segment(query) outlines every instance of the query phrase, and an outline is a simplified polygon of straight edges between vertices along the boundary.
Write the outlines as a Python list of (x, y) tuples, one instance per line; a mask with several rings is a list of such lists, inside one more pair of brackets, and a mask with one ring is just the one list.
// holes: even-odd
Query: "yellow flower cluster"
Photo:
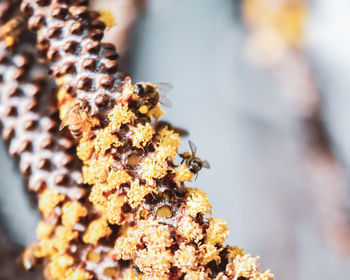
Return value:
[(85, 217), (87, 214), (87, 209), (80, 203), (76, 201), (70, 201), (66, 203), (65, 203), (62, 208), (62, 223), (64, 226), (73, 228), (74, 225), (78, 222), (80, 218)]
[(39, 209), (42, 213), (44, 217), (46, 217), (51, 214), (56, 206), (65, 199), (65, 195), (61, 194), (54, 190), (48, 189), (47, 189), (42, 193), (40, 194), (39, 199)]
[(188, 188), (187, 191), (187, 199), (186, 203), (188, 208), (187, 210), (189, 215), (190, 215), (195, 218), (196, 217), (198, 213), (211, 214), (212, 205), (209, 202), (207, 194), (198, 189), (192, 188)]
[[(104, 213), (103, 217), (91, 223), (83, 239), (84, 242), (96, 245), (103, 238), (111, 234), (112, 230), (108, 224), (116, 224), (121, 226), (115, 244), (113, 255), (117, 260), (130, 260), (143, 273), (139, 276), (128, 270), (124, 279), (168, 279), (172, 269), (178, 269), (185, 279), (211, 279), (205, 268), (210, 264), (220, 264), (223, 257), (244, 267), (232, 275), (246, 275), (248, 269), (256, 272), (257, 267), (248, 267), (250, 258), (238, 261), (245, 254), (237, 247), (222, 247), (228, 235), (228, 228), (224, 220), (216, 218), (204, 219), (205, 215), (210, 214), (212, 207), (206, 194), (198, 189), (184, 187), (184, 182), (192, 180), (194, 175), (185, 164), (174, 164), (180, 143), (179, 135), (167, 126), (159, 130), (149, 121), (138, 122), (139, 114), (129, 107), (123, 98), (123, 105), (116, 105), (108, 115), (109, 124), (94, 131), (95, 137), (81, 138), (77, 153), (84, 164), (83, 172), (84, 182), (92, 185), (90, 201)], [(127, 83), (122, 94), (130, 100), (133, 96), (131, 86)], [(179, 219), (174, 220), (172, 228), (164, 222), (181, 212)], [(172, 191), (182, 187), (185, 191), (182, 197)], [(229, 279), (224, 271), (214, 279)], [(169, 186), (168, 179), (174, 184)], [(121, 152), (115, 153), (116, 149)]]
[(67, 279), (72, 280), (88, 280), (94, 278), (91, 274), (84, 270), (73, 268), (70, 267), (74, 264), (74, 259), (70, 256), (66, 254), (56, 254), (51, 257), (50, 262), (48, 265), (48, 271), (53, 280)]
[(146, 186), (140, 185), (139, 180), (137, 179), (131, 183), (131, 185), (130, 189), (127, 194), (131, 207), (135, 208), (135, 207), (139, 206), (145, 196), (151, 193), (157, 193), (157, 189)]
[(100, 218), (96, 220), (95, 220), (89, 224), (87, 231), (83, 237), (83, 241), (86, 243), (90, 243), (91, 244), (96, 245), (99, 240), (104, 237), (108, 236), (112, 232), (110, 228), (108, 227), (107, 220), (104, 218)]
[(131, 130), (133, 133), (133, 146), (137, 147), (135, 148), (139, 148), (143, 147), (150, 141), (152, 137), (155, 132), (152, 126), (148, 123), (144, 124), (146, 125), (139, 124), (138, 123), (136, 127), (132, 127)]
[(222, 246), (228, 236), (229, 233), (226, 221), (221, 219), (215, 218), (210, 218), (209, 221), (209, 228), (207, 229), (206, 236), (206, 242), (213, 245), (217, 245), (218, 244)]

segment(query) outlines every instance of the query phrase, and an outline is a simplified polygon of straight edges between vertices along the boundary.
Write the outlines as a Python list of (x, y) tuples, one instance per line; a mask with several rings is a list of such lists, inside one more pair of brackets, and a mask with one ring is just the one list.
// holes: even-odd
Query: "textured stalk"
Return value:
[[(82, 183), (81, 164), (74, 154), (75, 143), (69, 134), (58, 131), (59, 123), (57, 105), (55, 101), (55, 85), (47, 75), (48, 69), (39, 63), (39, 55), (34, 47), (35, 42), (29, 33), (23, 30), (21, 16), (15, 10), (14, 2), (4, 0), (0, 7), (0, 19), (3, 23), (8, 18), (13, 18), (1, 27), (0, 58), (0, 110), (3, 138), (7, 141), (10, 154), (18, 159), (20, 170), (27, 180), (29, 190), (38, 193), (39, 199), (39, 209), (45, 218), (39, 223), (37, 231), (38, 242), (30, 247), (23, 255), (23, 265), (30, 270), (38, 262), (43, 261), (45, 274), (47, 279), (106, 279), (121, 277), (126, 271), (129, 266), (128, 262), (117, 262), (107, 255), (113, 250), (113, 243), (106, 238), (103, 243), (97, 244), (94, 240), (96, 232), (105, 230), (105, 220), (102, 213), (94, 208), (88, 200), (89, 188)], [(11, 17), (1, 17), (8, 13), (14, 11)], [(89, 240), (89, 244), (84, 243), (82, 239)]]
[[(61, 117), (72, 133), (81, 138), (77, 151), (79, 157), (83, 162), (83, 174), (84, 182), (91, 185), (90, 201), (105, 214), (108, 222), (107, 228), (117, 228), (113, 258), (117, 260), (133, 261), (136, 270), (131, 279), (274, 279), (269, 271), (258, 272), (257, 259), (245, 254), (236, 246), (222, 246), (228, 235), (227, 222), (216, 218), (208, 218), (204, 215), (211, 213), (211, 206), (206, 195), (200, 190), (186, 187), (184, 182), (192, 180), (195, 170), (189, 168), (189, 160), (184, 164), (177, 163), (175, 158), (180, 142), (179, 135), (169, 126), (158, 126), (157, 121), (162, 114), (159, 104), (159, 93), (157, 87), (149, 84), (132, 84), (131, 79), (118, 73), (118, 56), (113, 46), (101, 42), (104, 26), (97, 21), (87, 19), (88, 11), (87, 7), (70, 5), (70, 1), (44, 1), (24, 0), (21, 9), (29, 15), (29, 28), (38, 31), (38, 45), (49, 61), (53, 73), (60, 87), (58, 96)], [(99, 242), (109, 235), (107, 231), (101, 233)], [(92, 243), (86, 237), (83, 242)]]
[(116, 20), (117, 25), (110, 29), (106, 35), (105, 41), (112, 42), (116, 45), (119, 54), (124, 61), (126, 56), (128, 56), (128, 53), (130, 41), (130, 35), (132, 34), (132, 30), (140, 15), (144, 11), (147, 1), (145, 0), (131, 0), (127, 1), (121, 0), (113, 0), (113, 6), (111, 6), (110, 0), (93, 0), (91, 4), (92, 8), (98, 7), (99, 10), (102, 9), (102, 11), (111, 11)]

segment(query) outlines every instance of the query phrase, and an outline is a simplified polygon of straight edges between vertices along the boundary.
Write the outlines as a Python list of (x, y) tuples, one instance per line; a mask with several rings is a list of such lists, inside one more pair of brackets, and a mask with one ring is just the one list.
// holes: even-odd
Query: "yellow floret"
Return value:
[(270, 270), (266, 270), (266, 271), (256, 273), (256, 276), (255, 274), (254, 280), (274, 280), (274, 276), (271, 272)]
[(69, 268), (66, 274), (66, 276), (65, 280), (88, 280), (93, 278), (93, 277), (89, 272), (79, 268)]
[[(55, 79), (56, 83), (59, 87), (60, 88), (64, 89), (64, 87), (63, 87), (65, 83), (69, 82), (72, 78), (72, 75), (68, 74), (64, 74), (66, 75), (60, 76), (60, 77)], [(61, 116), (60, 117), (62, 120)]]
[(77, 154), (78, 158), (82, 160), (82, 161), (86, 161), (90, 159), (94, 151), (94, 142), (90, 140), (81, 140), (78, 146), (77, 147)]
[(130, 268), (124, 273), (126, 274), (124, 274), (122, 279), (125, 280), (141, 280), (141, 275), (137, 273), (131, 268)]
[(40, 240), (40, 242), (35, 247), (34, 256), (38, 258), (41, 258), (49, 256), (55, 253), (56, 251), (55, 247), (54, 246), (54, 241), (50, 239), (45, 239), (47, 238)]
[(54, 229), (55, 225), (53, 224), (46, 223), (45, 221), (40, 221), (37, 227), (36, 231), (36, 235), (38, 239), (42, 239), (47, 238), (51, 235)]
[(229, 276), (234, 276), (234, 279), (238, 279), (240, 277), (250, 278), (255, 279), (254, 276), (256, 276), (257, 271), (259, 267), (258, 263), (257, 262), (259, 258), (258, 257), (254, 258), (250, 257), (252, 256), (248, 254), (247, 255), (241, 256), (240, 255), (236, 257), (233, 261), (234, 266), (233, 267), (233, 271), (229, 270)]
[(83, 241), (90, 244), (97, 245), (98, 242), (101, 238), (109, 236), (111, 233), (111, 231), (105, 218), (99, 218), (99, 219), (92, 221), (89, 225), (87, 231), (84, 235), (83, 237)]
[(184, 278), (184, 280), (207, 280), (208, 278), (208, 274), (203, 271), (190, 271), (192, 272), (188, 272)]
[(109, 190), (114, 190), (115, 188), (119, 189), (118, 188), (121, 184), (129, 182), (131, 179), (130, 175), (124, 170), (120, 170), (116, 171), (112, 170), (109, 174), (107, 180), (109, 187), (108, 185)]
[(170, 269), (172, 260), (172, 256), (171, 251), (167, 250), (165, 251), (144, 249), (137, 252), (137, 257), (135, 263), (138, 267), (145, 275), (149, 277), (153, 276), (155, 280), (156, 279), (162, 279), (166, 274), (170, 272)]
[(89, 199), (92, 203), (96, 205), (99, 204), (103, 204), (107, 199), (104, 195), (104, 193), (109, 191), (110, 189), (108, 184), (106, 183), (96, 183), (91, 189), (90, 196), (89, 194)]
[(172, 245), (173, 241), (171, 237), (170, 231), (168, 226), (162, 225), (155, 223), (151, 225), (150, 225), (147, 230), (143, 230), (144, 234), (146, 235), (143, 239), (143, 240), (147, 245), (147, 247), (152, 249), (159, 250), (159, 249), (164, 250)]
[(126, 78), (125, 81), (123, 88), (122, 95), (124, 100), (125, 99), (126, 99), (132, 95), (133, 95), (134, 91), (134, 86), (131, 82), (131, 79), (130, 78)]
[(169, 157), (173, 160), (174, 160), (179, 146), (181, 143), (179, 134), (174, 132), (173, 130), (169, 130), (168, 127), (164, 127), (159, 133), (157, 137), (157, 149), (162, 156), (163, 160), (164, 160), (168, 157)]
[(65, 252), (70, 242), (78, 237), (78, 232), (72, 230), (72, 229), (62, 226), (58, 226), (56, 229), (55, 235), (54, 238), (54, 246), (58, 251), (59, 252)]
[(220, 251), (224, 250), (222, 249), (224, 248), (219, 249), (215, 248), (217, 247), (211, 244), (204, 244), (200, 246), (200, 263), (203, 265), (205, 265), (210, 262), (214, 260), (215, 261), (218, 263), (222, 260), (221, 259), (219, 255)]
[(100, 15), (100, 20), (105, 23), (106, 27), (109, 28), (110, 28), (116, 25), (115, 18), (113, 14), (108, 10), (100, 10), (99, 12), (101, 16)]
[(226, 245), (226, 248), (228, 252), (227, 257), (232, 260), (236, 258), (238, 256), (243, 256), (244, 254), (244, 249), (240, 248), (236, 246), (232, 246), (228, 245), (227, 247)]
[(68, 227), (72, 227), (78, 222), (80, 218), (84, 217), (88, 214), (86, 207), (85, 207), (80, 203), (76, 201), (70, 201), (66, 203), (65, 203), (62, 208), (62, 223), (63, 225)]
[(56, 280), (65, 279), (66, 279), (66, 276), (68, 268), (69, 267), (74, 264), (74, 259), (68, 255), (66, 254), (56, 254), (51, 257), (50, 262), (48, 265), (48, 271), (51, 278)]
[(191, 181), (194, 176), (194, 175), (185, 164), (180, 164), (176, 170), (175, 175), (176, 173), (175, 180), (176, 181), (178, 182)]
[(126, 201), (126, 196), (118, 195), (114, 194), (109, 196), (107, 201), (106, 202), (105, 207), (106, 205), (106, 212), (107, 218), (109, 223), (114, 224), (121, 224), (122, 222), (123, 215), (122, 211), (122, 207)]
[(115, 106), (112, 111), (108, 116), (109, 121), (110, 119), (112, 131), (115, 131), (119, 129), (122, 124), (125, 124), (131, 122), (135, 117), (135, 115), (129, 110), (127, 105), (115, 105)]
[(153, 185), (154, 184), (154, 180), (152, 179), (159, 179), (165, 176), (167, 173), (168, 168), (164, 162), (161, 162), (151, 155), (151, 156), (145, 158), (145, 160), (141, 163), (141, 167), (142, 169), (141, 174), (142, 178), (146, 180), (146, 181), (149, 185)]
[(209, 227), (206, 232), (206, 242), (213, 245), (217, 245), (217, 244), (221, 245), (225, 242), (227, 238), (229, 233), (226, 221), (218, 218), (210, 218), (209, 221)]
[(182, 272), (185, 273), (191, 270), (194, 270), (198, 264), (197, 257), (196, 248), (190, 245), (185, 245), (182, 243), (179, 248), (180, 249), (176, 251), (174, 255), (174, 265), (181, 269)]
[(95, 151), (97, 154), (104, 155), (106, 151), (107, 150), (114, 144), (113, 146), (117, 147), (122, 146), (122, 143), (112, 134), (112, 130), (111, 126), (108, 126), (103, 129), (99, 131), (99, 132), (94, 140)]
[(131, 206), (131, 207), (135, 208), (140, 205), (146, 195), (150, 193), (157, 193), (157, 190), (148, 186), (140, 185), (138, 179), (132, 181), (130, 190), (128, 191), (127, 195), (129, 199), (129, 203)]
[(127, 228), (127, 230), (116, 240), (115, 247), (115, 255), (117, 259), (130, 260), (135, 258), (136, 256), (136, 247), (140, 240), (137, 229), (133, 228)]
[(196, 217), (198, 213), (211, 214), (211, 211), (212, 207), (208, 200), (208, 198), (207, 194), (198, 189), (190, 188), (188, 188), (187, 200), (188, 214), (195, 218)]
[(139, 123), (136, 127), (132, 127), (131, 130), (133, 133), (133, 139), (132, 137), (133, 144), (136, 148), (140, 148), (145, 147), (146, 144), (152, 139), (153, 135), (155, 132), (153, 128), (150, 124), (151, 123), (147, 123), (144, 125)]
[(229, 280), (229, 279), (225, 274), (224, 272), (219, 272), (215, 278), (215, 280)]
[(49, 216), (53, 211), (57, 205), (65, 199), (65, 195), (57, 192), (51, 189), (47, 189), (42, 193), (40, 194), (39, 199), (39, 205), (38, 207), (45, 217)]
[(161, 272), (159, 272), (153, 271), (155, 272), (144, 274), (142, 276), (142, 280), (169, 280), (169, 275)]
[(56, 254), (51, 257), (50, 262), (48, 265), (48, 271), (51, 278), (49, 279), (58, 280), (64, 279), (67, 280), (85, 280), (92, 279), (92, 275), (86, 271), (83, 270), (79, 268), (73, 268), (72, 266), (74, 263), (74, 259), (68, 255), (66, 254)]
[(179, 227), (178, 228), (179, 233), (184, 237), (190, 241), (193, 241), (197, 243), (203, 238), (202, 230), (198, 223), (195, 222), (192, 217), (186, 216), (181, 219), (181, 223)]
[(84, 183), (86, 183), (92, 185), (97, 182), (104, 182), (106, 181), (108, 176), (109, 170), (114, 160), (112, 156), (111, 155), (107, 155), (103, 157), (96, 160), (96, 159), (90, 161), (89, 164), (84, 166), (83, 169), (83, 173)]

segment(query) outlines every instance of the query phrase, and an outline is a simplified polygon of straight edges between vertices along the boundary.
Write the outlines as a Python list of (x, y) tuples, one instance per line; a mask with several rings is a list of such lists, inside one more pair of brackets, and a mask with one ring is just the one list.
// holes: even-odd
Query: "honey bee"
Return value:
[(8, 36), (14, 36), (16, 37), (22, 31), (24, 26), (24, 22), (23, 19), (19, 18), (15, 18), (13, 19), (12, 19), (2, 26), (1, 25), (0, 32), (0, 38), (3, 39)]
[(142, 114), (146, 114), (150, 110), (154, 108), (159, 103), (167, 107), (171, 107), (171, 101), (167, 98), (166, 94), (173, 88), (171, 84), (165, 83), (154, 84), (141, 82), (134, 85), (133, 93), (139, 97), (140, 105), (139, 110)]
[(202, 161), (199, 157), (196, 156), (197, 148), (193, 142), (189, 141), (188, 141), (191, 151), (191, 155), (189, 152), (185, 152), (179, 155), (182, 157), (182, 161), (181, 163), (185, 162), (186, 165), (193, 174), (197, 174), (198, 177), (198, 173), (203, 167), (208, 169), (210, 168), (210, 164), (206, 160)]
[(64, 116), (60, 125), (59, 130), (61, 130), (67, 126), (75, 138), (79, 138), (81, 137), (84, 130), (90, 125), (89, 118), (87, 114), (84, 109), (85, 107), (85, 102), (81, 100), (74, 100), (76, 101), (72, 101), (68, 108), (66, 113)]
[(169, 122), (165, 121), (158, 121), (155, 126), (157, 132), (164, 128), (164, 127), (168, 127), (168, 129), (172, 130), (176, 133), (179, 134), (180, 137), (185, 137), (189, 135), (189, 132), (186, 130), (182, 128), (177, 127), (170, 124)]

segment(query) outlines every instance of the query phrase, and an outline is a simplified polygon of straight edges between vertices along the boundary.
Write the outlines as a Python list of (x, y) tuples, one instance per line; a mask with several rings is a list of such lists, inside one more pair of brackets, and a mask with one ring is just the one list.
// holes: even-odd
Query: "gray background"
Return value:
[[(322, 236), (308, 185), (307, 175), (302, 167), (304, 143), (300, 120), (281, 95), (278, 83), (271, 73), (255, 69), (246, 62), (244, 56), (244, 46), (247, 35), (238, 18), (237, 2), (228, 0), (152, 0), (149, 4), (132, 37), (129, 63), (129, 71), (136, 81), (171, 82), (175, 88), (169, 95), (173, 105), (167, 112), (165, 118), (173, 123), (190, 131), (190, 139), (198, 146), (198, 155), (210, 162), (212, 169), (200, 171), (198, 180), (189, 185), (204, 189), (208, 194), (216, 216), (227, 220), (230, 230), (229, 243), (238, 245), (253, 255), (260, 255), (263, 269), (271, 268), (277, 279), (289, 280), (330, 279), (350, 279), (350, 259), (339, 256), (329, 248)], [(350, 135), (348, 127), (350, 110), (350, 80), (348, 76), (350, 65), (350, 40), (349, 36), (350, 18), (350, 3), (346, 0), (312, 1), (311, 12), (306, 31), (308, 57), (316, 71), (325, 101), (325, 118), (337, 151), (343, 161), (348, 164), (350, 158)], [(30, 208), (26, 194), (21, 191), (21, 181), (5, 151), (1, 149), (1, 189), (0, 193), (1, 217), (7, 231), (16, 242), (25, 245), (34, 239), (34, 230), (37, 219), (36, 211)], [(187, 139), (183, 139), (182, 151), (187, 150)]]

